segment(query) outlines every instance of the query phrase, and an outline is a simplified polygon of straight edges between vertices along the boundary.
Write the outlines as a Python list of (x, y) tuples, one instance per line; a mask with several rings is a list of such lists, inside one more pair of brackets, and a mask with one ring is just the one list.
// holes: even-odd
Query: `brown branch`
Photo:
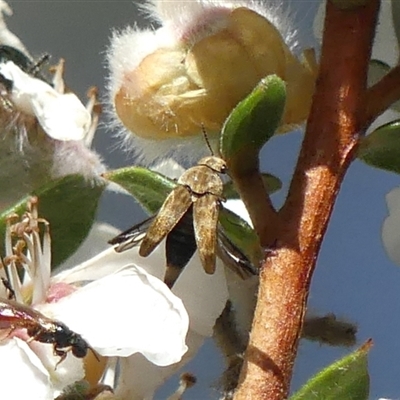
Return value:
[(351, 10), (339, 10), (328, 0), (320, 70), (308, 125), (286, 203), (280, 212), (279, 224), (274, 227), (277, 237), (277, 253), (268, 258), (261, 272), (258, 299), (249, 345), (247, 349), (239, 386), (234, 400), (254, 399), (278, 400), (287, 399), (293, 366), (297, 351), (311, 278), (319, 250), (343, 176), (353, 158), (360, 129), (360, 115), (364, 105), (368, 65), (380, 0), (369, 0), (366, 6)]
[(263, 180), (258, 168), (244, 171), (239, 171), (239, 169), (232, 166), (229, 171), (236, 188), (248, 211), (255, 230), (259, 237), (262, 248), (268, 248), (276, 239), (275, 231), (270, 229), (271, 226), (276, 226), (278, 215), (273, 206), (264, 184)]
[(385, 111), (396, 101), (400, 99), (400, 64), (394, 68), (378, 82), (370, 88), (368, 90), (366, 95), (365, 108), (363, 119), (363, 126), (367, 126), (377, 118), (381, 114)]

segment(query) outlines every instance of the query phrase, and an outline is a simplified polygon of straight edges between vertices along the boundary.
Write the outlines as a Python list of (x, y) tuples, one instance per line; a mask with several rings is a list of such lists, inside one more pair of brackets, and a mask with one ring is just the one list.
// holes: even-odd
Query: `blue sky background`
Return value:
[[(381, 241), (381, 225), (387, 214), (385, 199), (386, 193), (400, 184), (400, 176), (375, 170), (356, 161), (351, 167), (343, 184), (321, 252), (311, 288), (309, 307), (313, 312), (324, 314), (331, 312), (358, 324), (359, 331), (358, 338), (359, 344), (372, 337), (375, 344), (370, 353), (371, 399), (382, 397), (400, 400), (400, 269), (391, 262), (384, 251)], [(92, 1), (88, 0), (72, 1), (10, 1), (15, 15), (8, 19), (9, 26), (24, 42), (34, 55), (40, 55), (48, 51), (56, 61), (60, 57), (66, 58), (66, 80), (69, 86), (83, 98), (88, 87), (92, 85), (98, 86), (103, 94), (106, 71), (104, 67), (104, 54), (111, 28), (124, 26), (138, 20), (137, 8), (134, 1)], [(284, 189), (273, 198), (276, 205), (282, 204), (292, 172), (302, 137), (300, 133), (273, 138), (263, 153), (262, 166), (264, 170), (276, 174), (284, 181)], [(185, 370), (195, 373), (199, 383), (185, 395), (187, 399), (215, 399), (219, 394), (210, 386), (216, 379), (223, 366), (210, 340), (197, 357)], [(319, 369), (347, 353), (348, 349), (330, 348), (313, 343), (301, 341), (292, 388), (297, 388)], [(142, 211), (129, 199), (108, 195), (103, 199), (98, 217), (123, 229), (144, 217)], [(104, 122), (96, 137), (95, 145), (111, 169), (125, 165), (130, 161), (118, 148)], [(319, 1), (293, 1), (302, 39), (310, 45), (312, 19)], [(157, 398), (163, 399), (175, 388), (175, 384), (170, 382)]]

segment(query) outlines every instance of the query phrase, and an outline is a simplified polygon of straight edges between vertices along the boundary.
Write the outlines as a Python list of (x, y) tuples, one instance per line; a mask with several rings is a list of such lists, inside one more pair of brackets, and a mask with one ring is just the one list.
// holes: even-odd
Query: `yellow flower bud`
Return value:
[(300, 62), (291, 52), (277, 28), (262, 15), (246, 7), (232, 9), (219, 9), (218, 19), (204, 16), (201, 27), (186, 28), (186, 33), (173, 44), (165, 44), (144, 57), (133, 69), (124, 72), (119, 87), (115, 92), (114, 102), (116, 113), (126, 128), (138, 136), (148, 139), (164, 139), (189, 137), (200, 134), (202, 125), (209, 132), (218, 132), (228, 115), (238, 102), (248, 95), (258, 82), (267, 75), (276, 74), (286, 81), (288, 95), (286, 107), (282, 122), (282, 130), (287, 130), (290, 126), (300, 124), (306, 119), (309, 111), (315, 80), (315, 66)]

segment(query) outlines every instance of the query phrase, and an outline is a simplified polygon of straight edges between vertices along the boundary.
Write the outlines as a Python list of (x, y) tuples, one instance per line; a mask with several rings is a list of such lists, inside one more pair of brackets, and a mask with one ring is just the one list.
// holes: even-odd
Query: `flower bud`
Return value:
[(270, 74), (276, 74), (287, 83), (287, 103), (280, 129), (287, 130), (290, 126), (302, 123), (308, 116), (315, 79), (315, 65), (303, 63), (295, 57), (278, 28), (251, 2), (176, 2), (157, 1), (157, 10), (162, 26), (154, 32), (130, 30), (114, 35), (108, 57), (111, 71), (110, 84), (110, 96), (117, 116), (127, 129), (141, 138), (156, 140), (186, 138), (201, 134), (202, 126), (209, 132), (219, 132), (226, 118), (237, 103), (247, 96), (261, 79)]

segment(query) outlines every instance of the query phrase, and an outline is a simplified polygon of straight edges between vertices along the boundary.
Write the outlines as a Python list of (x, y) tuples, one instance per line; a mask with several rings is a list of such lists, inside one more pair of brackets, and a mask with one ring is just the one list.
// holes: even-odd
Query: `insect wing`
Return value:
[(117, 245), (114, 250), (117, 252), (122, 252), (130, 249), (134, 247), (139, 245), (145, 236), (149, 228), (155, 217), (155, 215), (139, 223), (125, 231), (120, 234), (107, 242), (112, 245)]
[(201, 262), (206, 273), (211, 274), (215, 273), (217, 236), (217, 228), (220, 204), (218, 197), (211, 194), (206, 194), (197, 199), (193, 206), (193, 219), (196, 242)]
[(183, 270), (189, 262), (197, 248), (194, 232), (193, 223), (193, 207), (191, 206), (167, 236), (165, 250), (166, 248), (166, 262), (167, 262), (164, 280), (168, 287), (172, 288), (178, 278)]
[(217, 253), (219, 258), (223, 261), (225, 265), (229, 268), (241, 278), (245, 280), (259, 273), (258, 269), (254, 266), (244, 253), (227, 237), (223, 230), (219, 224), (218, 229), (218, 238)]
[(178, 185), (167, 197), (160, 210), (148, 229), (146, 234), (140, 246), (139, 253), (142, 257), (147, 257), (158, 245), (173, 228), (187, 211), (192, 203), (191, 194), (185, 186)]
[(42, 324), (42, 322), (48, 320), (45, 316), (29, 307), (11, 300), (0, 298), (0, 329), (8, 329), (12, 327), (27, 327)]

